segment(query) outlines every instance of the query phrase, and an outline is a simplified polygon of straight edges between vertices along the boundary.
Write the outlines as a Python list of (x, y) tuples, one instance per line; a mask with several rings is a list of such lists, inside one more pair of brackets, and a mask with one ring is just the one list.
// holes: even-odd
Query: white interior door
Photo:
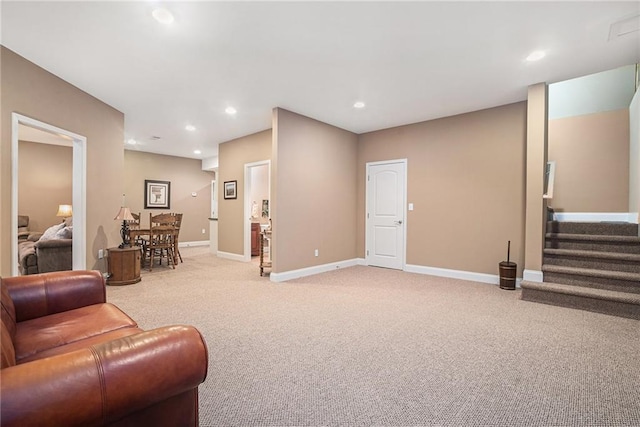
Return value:
[(405, 262), (405, 229), (406, 160), (399, 161), (367, 163), (367, 180), (366, 259), (368, 265), (402, 270)]

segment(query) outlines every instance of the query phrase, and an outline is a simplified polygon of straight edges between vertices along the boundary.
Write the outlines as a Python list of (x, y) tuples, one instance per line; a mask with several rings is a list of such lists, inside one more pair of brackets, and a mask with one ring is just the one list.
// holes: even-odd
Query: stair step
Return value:
[(542, 265), (544, 282), (550, 282), (577, 287), (584, 287), (588, 288), (623, 292), (635, 294), (640, 294), (640, 274), (631, 272), (612, 271), (552, 265)]
[(544, 255), (543, 264), (548, 265), (555, 265), (591, 269), (596, 269), (614, 271), (622, 271), (636, 273), (640, 273), (640, 254), (612, 252), (593, 251), (569, 249), (560, 249), (544, 248)]
[(622, 317), (640, 320), (640, 294), (636, 294), (607, 290), (588, 288), (549, 282), (540, 283), (525, 281), (521, 281), (522, 296), (522, 300), (590, 311)]
[(543, 265), (542, 270), (544, 272), (549, 272), (589, 277), (593, 277), (624, 281), (628, 281), (637, 282), (640, 286), (640, 274), (638, 273), (623, 272), (617, 271), (608, 271), (604, 270), (570, 267), (554, 265)]
[(604, 259), (622, 261), (636, 262), (640, 263), (640, 254), (636, 254), (613, 252), (595, 251), (564, 249), (560, 249), (544, 248), (544, 254), (572, 257), (579, 257), (599, 259)]
[(554, 233), (584, 234), (597, 235), (610, 235), (633, 236), (638, 236), (638, 224), (623, 222), (581, 222), (551, 221), (547, 221), (547, 231)]
[(579, 234), (555, 233), (546, 233), (545, 248), (554, 249), (563, 249), (589, 251), (640, 254), (640, 237), (634, 236), (593, 235)]
[(546, 237), (550, 239), (575, 240), (586, 241), (605, 242), (628, 243), (633, 243), (640, 244), (640, 237), (636, 236), (605, 235), (576, 234), (566, 233), (546, 233)]

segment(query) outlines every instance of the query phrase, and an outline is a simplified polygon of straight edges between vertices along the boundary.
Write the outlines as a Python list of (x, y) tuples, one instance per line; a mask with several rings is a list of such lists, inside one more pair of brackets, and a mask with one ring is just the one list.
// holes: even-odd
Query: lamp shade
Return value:
[(72, 205), (59, 205), (58, 211), (56, 215), (58, 217), (60, 217), (67, 218), (72, 216)]
[(114, 220), (133, 221), (134, 219), (128, 207), (121, 207)]

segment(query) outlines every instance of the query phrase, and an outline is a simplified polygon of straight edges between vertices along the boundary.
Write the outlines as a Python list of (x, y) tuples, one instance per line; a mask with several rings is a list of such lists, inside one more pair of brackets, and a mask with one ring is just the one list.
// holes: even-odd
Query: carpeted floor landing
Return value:
[(119, 306), (146, 329), (175, 323), (195, 325), (204, 335), (209, 348), (209, 375), (200, 389), (200, 425), (206, 427), (227, 426), (640, 426), (640, 321), (521, 301), (519, 291), (506, 291), (492, 285), (358, 266), (279, 284), (259, 276), (257, 264), (228, 261), (208, 254), (208, 248), (183, 248), (183, 262), (174, 270), (163, 267), (144, 272), (140, 284), (108, 288), (108, 300)]

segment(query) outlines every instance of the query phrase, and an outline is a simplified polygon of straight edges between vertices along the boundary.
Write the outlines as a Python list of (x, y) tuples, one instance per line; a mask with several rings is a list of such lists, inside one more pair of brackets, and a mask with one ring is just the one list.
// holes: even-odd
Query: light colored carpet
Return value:
[(622, 426), (640, 426), (640, 321), (521, 301), (519, 291), (506, 291), (490, 285), (359, 266), (279, 284), (259, 276), (257, 264), (228, 261), (208, 254), (208, 248), (181, 248), (184, 261), (174, 270), (163, 267), (144, 272), (140, 284), (108, 288), (108, 298), (148, 329), (173, 323), (192, 324), (202, 332), (208, 344), (210, 361), (208, 378), (200, 387), (200, 426)]

